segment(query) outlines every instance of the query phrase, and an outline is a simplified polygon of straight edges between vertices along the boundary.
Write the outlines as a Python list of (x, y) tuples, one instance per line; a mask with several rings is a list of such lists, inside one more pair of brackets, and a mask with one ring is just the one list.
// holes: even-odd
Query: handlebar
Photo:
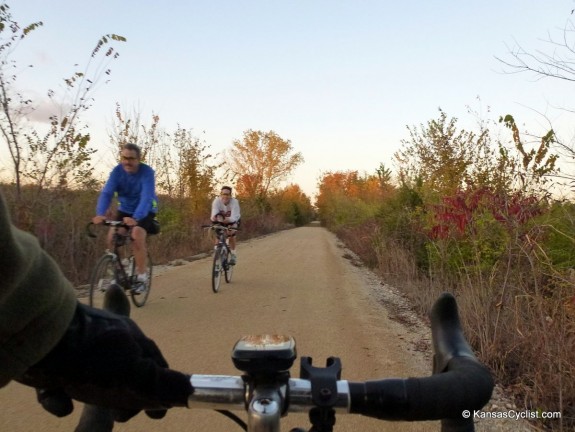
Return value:
[[(444, 293), (436, 301), (430, 313), (434, 354), (433, 361), (433, 374), (429, 377), (385, 379), (361, 382), (351, 382), (341, 379), (341, 361), (337, 358), (329, 357), (324, 368), (314, 367), (310, 357), (301, 357), (300, 378), (290, 378), (289, 370), (296, 357), (294, 338), (279, 336), (251, 336), (240, 339), (232, 352), (232, 359), (236, 367), (245, 373), (239, 376), (191, 374), (192, 393), (188, 397), (188, 408), (203, 408), (214, 409), (232, 419), (245, 430), (263, 432), (279, 432), (280, 417), (292, 412), (308, 412), (313, 431), (332, 431), (336, 414), (357, 414), (384, 420), (405, 421), (441, 420), (443, 432), (474, 431), (473, 415), (465, 419), (462, 412), (479, 410), (489, 401), (495, 383), (488, 369), (477, 360), (463, 334), (455, 299), (451, 294)], [(248, 424), (227, 410), (248, 411)], [(94, 414), (86, 413), (87, 418)]]
[(117, 228), (124, 228), (128, 230), (129, 230), (134, 227), (133, 226), (125, 224), (125, 223), (121, 221), (111, 220), (105, 220), (100, 224), (94, 224), (93, 222), (89, 222), (86, 227), (86, 232), (88, 236), (92, 238), (97, 238), (96, 234), (92, 231), (92, 226), (97, 225), (111, 226)]
[(237, 227), (228, 226), (220, 224), (212, 224), (210, 225), (203, 225), (200, 227), (204, 228), (208, 228), (216, 230), (223, 230), (238, 231), (241, 229)]
[(306, 357), (301, 358), (300, 379), (289, 378), (289, 372), (279, 369), (273, 378), (268, 371), (260, 376), (251, 372), (243, 376), (192, 375), (190, 379), (193, 389), (188, 402), (189, 408), (200, 408), (248, 410), (249, 418), (254, 411), (260, 417), (264, 415), (260, 409), (265, 405), (265, 416), (276, 410), (277, 418), (286, 413), (321, 409), (341, 413), (353, 413), (386, 420), (415, 421), (442, 419), (443, 431), (473, 431), (473, 418), (465, 419), (461, 416), (464, 410), (474, 411), (483, 407), (490, 399), (494, 384), (493, 379), (488, 369), (480, 363), (473, 353), (462, 332), (455, 299), (451, 294), (444, 293), (435, 303), (431, 312), (432, 339), (434, 348), (433, 375), (427, 377), (359, 382), (350, 382), (340, 379), (341, 365), (338, 358), (329, 357), (326, 368), (316, 368), (311, 365), (311, 359)]
[(392, 420), (416, 420), (459, 419), (464, 423), (461, 413), (465, 410), (477, 410), (484, 406), (490, 399), (494, 384), (493, 379), (488, 369), (478, 361), (463, 335), (457, 309), (455, 298), (449, 294), (443, 294), (435, 303), (431, 312), (431, 323), (434, 357), (433, 375), (429, 377), (372, 381), (361, 384), (351, 384), (352, 402), (350, 411), (378, 418)]

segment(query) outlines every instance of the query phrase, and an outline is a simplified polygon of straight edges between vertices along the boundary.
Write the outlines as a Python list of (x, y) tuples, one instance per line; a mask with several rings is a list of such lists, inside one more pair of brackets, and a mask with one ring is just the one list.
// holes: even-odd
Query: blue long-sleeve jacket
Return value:
[(104, 216), (112, 201), (113, 197), (117, 194), (119, 205), (118, 210), (131, 214), (134, 219), (139, 220), (145, 217), (151, 212), (157, 213), (157, 197), (155, 191), (155, 173), (153, 169), (146, 164), (140, 163), (137, 173), (130, 174), (125, 171), (121, 164), (117, 165), (112, 171), (98, 199), (96, 210), (96, 214)]

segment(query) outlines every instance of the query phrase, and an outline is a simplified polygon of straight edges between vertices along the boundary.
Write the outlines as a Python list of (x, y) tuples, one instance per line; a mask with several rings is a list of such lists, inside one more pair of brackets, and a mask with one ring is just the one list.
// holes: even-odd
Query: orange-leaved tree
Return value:
[(246, 130), (241, 140), (234, 140), (231, 149), (227, 151), (225, 157), (229, 171), (236, 181), (237, 194), (249, 200), (266, 200), (270, 192), (278, 188), (282, 183), (304, 159), (300, 152), (295, 152), (290, 140), (285, 140), (273, 131), (264, 132), (262, 131)]
[(322, 224), (333, 227), (349, 223), (358, 223), (374, 215), (377, 211), (385, 192), (391, 186), (387, 181), (385, 167), (381, 166), (381, 175), (361, 175), (356, 171), (326, 172), (319, 181), (319, 194), (317, 198), (316, 205)]
[(302, 226), (310, 222), (314, 216), (314, 210), (310, 199), (301, 189), (297, 184), (291, 184), (273, 194), (270, 198), (272, 209), (280, 213), (283, 217), (285, 222), (298, 226)]

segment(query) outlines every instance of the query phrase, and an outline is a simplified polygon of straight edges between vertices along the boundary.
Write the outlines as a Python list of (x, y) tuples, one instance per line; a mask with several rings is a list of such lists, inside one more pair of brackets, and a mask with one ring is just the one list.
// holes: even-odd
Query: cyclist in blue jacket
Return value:
[(74, 408), (72, 399), (97, 406), (113, 408), (112, 414), (117, 421), (126, 421), (144, 408), (152, 418), (160, 418), (171, 406), (185, 406), (192, 389), (189, 376), (170, 369), (158, 346), (144, 334), (134, 321), (127, 317), (92, 308), (79, 302), (74, 287), (64, 276), (57, 264), (42, 248), (35, 237), (16, 228), (11, 222), (7, 205), (0, 189), (0, 367), (0, 392), (12, 379), (37, 389), (37, 399), (47, 411), (60, 417), (69, 414)]
[[(131, 235), (136, 268), (139, 285), (136, 290), (143, 291), (147, 283), (147, 254), (146, 237), (151, 231), (157, 212), (157, 198), (155, 190), (155, 173), (152, 168), (141, 162), (141, 148), (135, 144), (129, 143), (122, 146), (121, 155), (121, 162), (112, 171), (98, 199), (96, 210), (96, 215), (91, 221), (97, 225), (106, 220), (106, 214), (114, 197), (118, 197), (118, 207), (115, 219), (133, 227)], [(107, 241), (111, 249), (112, 237), (111, 230)]]

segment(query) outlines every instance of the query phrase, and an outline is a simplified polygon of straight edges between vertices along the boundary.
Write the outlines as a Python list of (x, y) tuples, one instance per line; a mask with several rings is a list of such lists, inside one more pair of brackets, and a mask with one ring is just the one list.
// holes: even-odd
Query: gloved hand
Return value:
[(193, 391), (189, 376), (169, 369), (166, 361), (155, 343), (144, 335), (138, 326), (129, 318), (92, 308), (78, 303), (74, 317), (67, 331), (56, 347), (45, 357), (25, 373), (18, 381), (36, 388), (40, 403), (51, 413), (60, 416), (69, 414), (73, 409), (71, 398), (92, 405), (111, 408), (115, 421), (126, 421), (143, 409), (152, 418), (164, 417), (167, 407), (186, 406), (188, 397)]

